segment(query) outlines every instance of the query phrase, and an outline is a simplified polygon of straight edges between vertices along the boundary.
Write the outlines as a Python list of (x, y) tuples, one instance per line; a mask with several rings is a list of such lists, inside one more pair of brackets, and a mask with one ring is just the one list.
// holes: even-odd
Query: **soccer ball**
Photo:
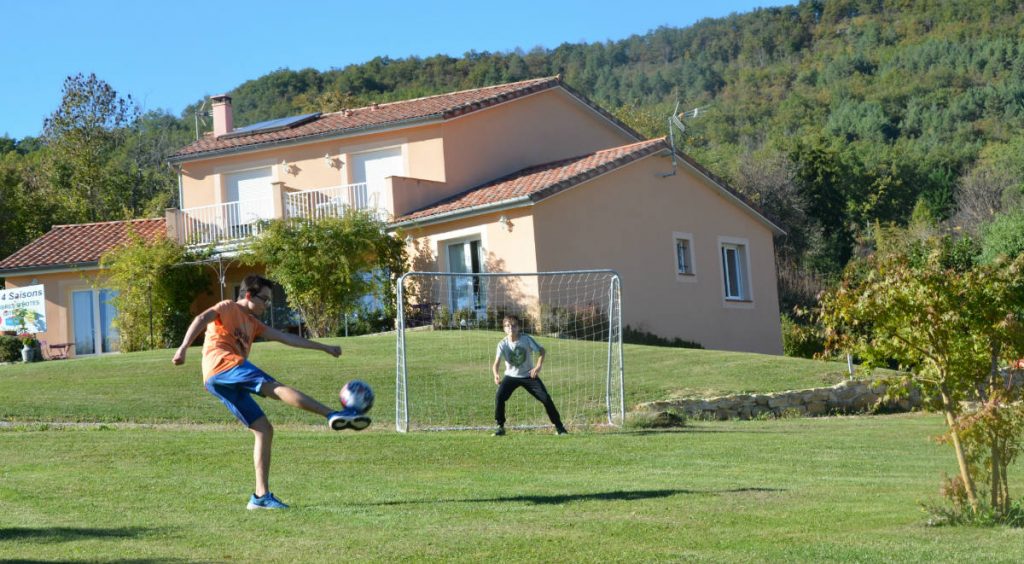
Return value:
[(374, 393), (369, 384), (361, 380), (351, 380), (342, 387), (339, 394), (340, 400), (343, 408), (353, 410), (361, 414), (368, 412), (372, 408), (374, 401)]

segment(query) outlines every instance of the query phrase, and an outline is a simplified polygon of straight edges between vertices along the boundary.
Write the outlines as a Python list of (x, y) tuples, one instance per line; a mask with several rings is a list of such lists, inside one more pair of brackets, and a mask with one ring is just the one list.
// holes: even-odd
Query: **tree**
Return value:
[(0, 257), (6, 257), (48, 230), (52, 223), (54, 206), (45, 192), (46, 186), (41, 174), (38, 154), (22, 155), (15, 151), (0, 155)]
[[(959, 470), (956, 490), (962, 491), (973, 512), (980, 511), (976, 465), (981, 451), (988, 451), (989, 475), (981, 478), (993, 487), (993, 509), (1004, 514), (1009, 507), (1005, 472), (1016, 452), (1007, 445), (1018, 446), (1024, 429), (1021, 425), (1020, 387), (1009, 387), (1000, 369), (1024, 357), (1024, 336), (1017, 321), (1024, 310), (1024, 258), (977, 265), (974, 258), (978, 248), (968, 239), (932, 236), (921, 239), (908, 238), (902, 231), (894, 230), (877, 234), (877, 251), (865, 258), (850, 262), (839, 285), (823, 296), (820, 316), (831, 351), (848, 351), (862, 358), (866, 369), (897, 363), (903, 374), (890, 379), (891, 390), (916, 385), (938, 400), (936, 407), (945, 417), (948, 441), (953, 445)], [(966, 402), (980, 402), (983, 408), (975, 413), (965, 409)]]
[(1002, 257), (1009, 258), (1014, 258), (1024, 253), (1024, 207), (997, 216), (982, 228), (982, 245), (980, 260), (986, 263), (991, 263)]
[(811, 240), (811, 262), (819, 272), (831, 273), (840, 271), (852, 255), (854, 236), (850, 223), (850, 213), (847, 206), (848, 196), (851, 191), (849, 184), (852, 175), (841, 154), (822, 136), (798, 142), (789, 156), (793, 164), (793, 181), (807, 214), (817, 231), (818, 241)]
[(310, 221), (297, 218), (270, 222), (255, 240), (244, 260), (249, 264), (266, 266), (267, 275), (284, 287), (290, 305), (301, 313), (313, 337), (337, 335), (342, 316), (356, 310), (363, 296), (373, 295), (393, 311), (395, 284), (398, 277), (406, 271), (406, 254), (404, 242), (400, 237), (389, 235), (385, 230), (386, 224), (367, 211), (348, 210), (342, 218), (326, 218)]
[(72, 221), (95, 221), (124, 216), (124, 200), (116, 188), (121, 171), (111, 165), (114, 153), (124, 142), (127, 129), (135, 124), (139, 116), (139, 111), (130, 96), (122, 99), (112, 87), (92, 74), (86, 76), (79, 74), (65, 79), (61, 104), (44, 122), (44, 138), (49, 148), (48, 163), (51, 183), (59, 194)]
[(114, 322), (120, 333), (122, 350), (126, 352), (173, 346), (181, 341), (192, 318), (190, 306), (197, 296), (209, 289), (209, 281), (198, 264), (189, 264), (199, 257), (164, 236), (149, 242), (136, 234), (129, 234), (129, 243), (108, 252), (101, 257), (101, 265), (107, 272), (107, 285), (118, 293), (111, 301), (118, 313)]

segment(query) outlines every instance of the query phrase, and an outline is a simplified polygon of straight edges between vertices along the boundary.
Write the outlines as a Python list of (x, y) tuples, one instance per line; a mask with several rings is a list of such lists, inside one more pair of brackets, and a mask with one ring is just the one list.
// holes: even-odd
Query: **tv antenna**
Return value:
[(681, 139), (685, 134), (686, 127), (683, 120), (696, 118), (703, 113), (707, 112), (709, 105), (702, 106), (680, 113), (679, 110), (680, 102), (677, 101), (673, 113), (668, 119), (668, 129), (672, 160), (673, 172), (661, 175), (664, 177), (676, 175), (677, 165), (675, 143), (675, 130), (678, 130)]
[(195, 138), (197, 141), (200, 137), (200, 121), (204, 127), (207, 125), (206, 118), (211, 116), (211, 112), (206, 110), (207, 102), (207, 98), (204, 98), (201, 106), (196, 110), (194, 115), (195, 121)]

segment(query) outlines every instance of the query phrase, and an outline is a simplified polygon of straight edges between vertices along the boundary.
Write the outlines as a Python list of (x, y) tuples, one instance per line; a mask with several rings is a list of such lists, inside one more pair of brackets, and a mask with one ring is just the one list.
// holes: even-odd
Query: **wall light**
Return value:
[(503, 226), (503, 228), (506, 232), (511, 233), (514, 225), (510, 219), (505, 215), (501, 215), (497, 221)]

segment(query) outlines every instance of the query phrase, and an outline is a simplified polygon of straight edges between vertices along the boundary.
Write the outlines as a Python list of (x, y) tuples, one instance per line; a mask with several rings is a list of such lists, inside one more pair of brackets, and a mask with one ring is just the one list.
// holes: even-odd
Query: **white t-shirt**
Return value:
[(534, 366), (531, 352), (539, 353), (542, 349), (530, 335), (520, 333), (517, 341), (513, 342), (507, 336), (497, 344), (496, 356), (500, 356), (505, 362), (505, 376), (520, 378), (528, 378)]

